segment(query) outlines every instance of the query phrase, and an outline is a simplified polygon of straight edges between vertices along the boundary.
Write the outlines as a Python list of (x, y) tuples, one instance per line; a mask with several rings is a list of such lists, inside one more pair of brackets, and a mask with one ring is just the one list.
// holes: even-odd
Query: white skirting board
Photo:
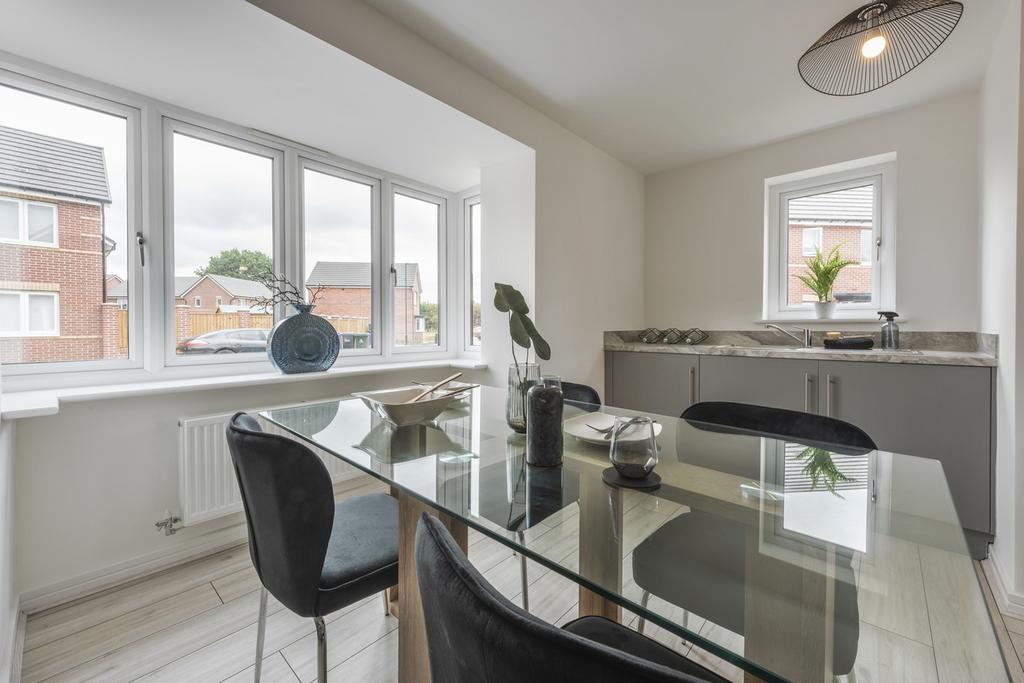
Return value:
[(997, 564), (991, 556), (987, 559), (983, 560), (981, 564), (992, 591), (997, 606), (1001, 613), (1020, 619), (1024, 619), (1024, 595), (1012, 592), (1008, 589), (1007, 584)]
[(244, 521), (239, 522), (177, 545), (172, 549), (158, 551), (121, 562), (20, 594), (20, 608), (27, 615), (72, 601), (151, 574), (243, 544), (247, 539), (247, 530)]

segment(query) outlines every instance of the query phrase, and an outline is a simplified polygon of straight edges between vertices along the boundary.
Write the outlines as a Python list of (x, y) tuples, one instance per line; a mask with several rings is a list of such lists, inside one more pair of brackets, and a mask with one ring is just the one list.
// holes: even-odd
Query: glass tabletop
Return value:
[[(432, 423), (398, 428), (384, 422), (356, 398), (266, 410), (260, 415), (278, 427), (447, 514), (640, 617), (651, 637), (678, 637), (735, 667), (765, 680), (820, 681), (855, 670), (858, 677), (901, 678), (897, 671), (934, 671), (939, 680), (1006, 680), (1006, 672), (974, 566), (939, 461), (879, 451), (845, 453), (755, 435), (717, 432), (673, 417), (657, 416), (660, 488), (648, 492), (605, 485), (601, 472), (609, 466), (609, 446), (565, 435), (563, 466), (543, 469), (526, 465), (526, 439), (505, 425), (503, 390), (483, 386), (453, 404)], [(566, 430), (578, 433), (598, 412), (630, 416), (638, 413), (617, 408), (565, 403)]]

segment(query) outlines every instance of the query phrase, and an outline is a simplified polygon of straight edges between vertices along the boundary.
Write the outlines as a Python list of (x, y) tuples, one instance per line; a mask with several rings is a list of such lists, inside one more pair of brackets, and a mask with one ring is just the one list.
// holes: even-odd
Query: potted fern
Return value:
[(818, 301), (814, 303), (817, 317), (821, 319), (827, 319), (832, 317), (835, 305), (832, 295), (835, 282), (843, 268), (857, 262), (849, 259), (844, 259), (840, 253), (840, 246), (836, 245), (827, 255), (823, 255), (820, 249), (816, 249), (815, 256), (805, 260), (809, 273), (797, 276), (817, 297)]

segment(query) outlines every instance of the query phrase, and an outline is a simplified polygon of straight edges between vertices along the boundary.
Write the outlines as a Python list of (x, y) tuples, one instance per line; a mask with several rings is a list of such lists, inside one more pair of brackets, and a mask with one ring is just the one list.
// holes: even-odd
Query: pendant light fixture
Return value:
[(940, 46), (958, 24), (963, 11), (963, 3), (952, 0), (885, 0), (864, 5), (841, 20), (813, 44), (798, 61), (800, 76), (812, 89), (828, 95), (845, 96), (862, 94), (882, 87), (898, 79), (920, 64)]

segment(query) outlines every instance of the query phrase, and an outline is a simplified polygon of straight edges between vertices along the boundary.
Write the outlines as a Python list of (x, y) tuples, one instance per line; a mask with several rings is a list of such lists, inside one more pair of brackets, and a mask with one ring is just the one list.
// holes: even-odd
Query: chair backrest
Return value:
[(427, 630), (428, 652), (433, 683), (473, 683), (484, 680), (494, 683), (509, 683), (533, 680), (554, 683), (576, 681), (591, 683), (619, 681), (678, 682), (697, 683), (697, 679), (562, 630), (536, 618), (511, 603), (493, 588), (466, 559), (442, 523), (434, 517), (424, 514), (418, 524), (415, 546), (417, 572)]
[(684, 410), (681, 418), (699, 428), (712, 431), (758, 435), (794, 441), (810, 446), (815, 446), (841, 453), (864, 453), (877, 449), (875, 443), (866, 432), (853, 424), (834, 418), (796, 411), (749, 404), (726, 402), (699, 402)]
[(587, 385), (563, 381), (561, 383), (564, 400), (599, 406), (601, 405), (601, 399), (599, 393), (593, 388)]
[(242, 499), (247, 522), (252, 560), (262, 583), (273, 596), (295, 613), (307, 617), (316, 616), (320, 578), (332, 529), (335, 505), (330, 477), (324, 464), (312, 451), (296, 441), (277, 435), (264, 433), (255, 419), (244, 413), (236, 413), (227, 426), (227, 440)]

